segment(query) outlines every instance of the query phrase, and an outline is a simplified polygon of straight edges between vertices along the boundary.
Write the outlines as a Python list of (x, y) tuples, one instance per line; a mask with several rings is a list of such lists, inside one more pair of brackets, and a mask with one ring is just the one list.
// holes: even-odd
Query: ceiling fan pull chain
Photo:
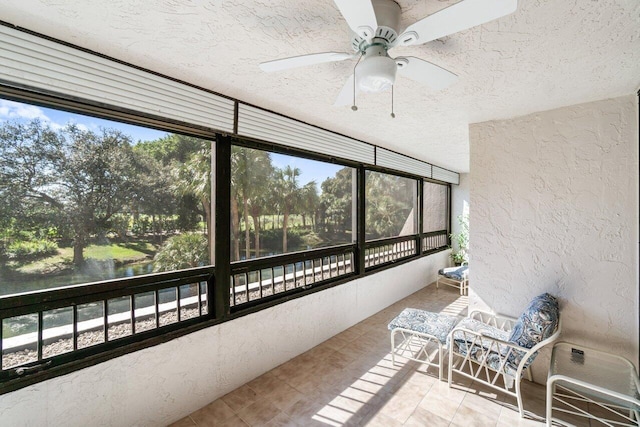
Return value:
[(395, 118), (396, 116), (394, 112), (394, 85), (392, 85), (391, 88), (391, 115), (390, 113), (391, 118)]
[(353, 76), (354, 76), (353, 83), (353, 104), (351, 108), (353, 111), (357, 111), (356, 100), (356, 75), (355, 71), (363, 55), (361, 54), (356, 63), (354, 67)]

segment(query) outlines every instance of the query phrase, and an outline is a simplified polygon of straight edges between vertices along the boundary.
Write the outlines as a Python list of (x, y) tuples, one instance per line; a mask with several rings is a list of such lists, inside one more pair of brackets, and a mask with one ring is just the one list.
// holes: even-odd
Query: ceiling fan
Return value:
[(407, 46), (425, 43), (490, 21), (508, 15), (517, 9), (517, 0), (463, 0), (416, 22), (399, 33), (401, 7), (393, 0), (333, 0), (354, 34), (351, 41), (354, 53), (330, 52), (303, 55), (264, 62), (259, 65), (263, 71), (272, 72), (309, 65), (359, 58), (353, 73), (348, 79), (333, 105), (347, 105), (353, 101), (352, 109), (356, 110), (355, 101), (355, 91), (372, 92), (379, 92), (390, 89), (395, 82), (396, 72), (435, 90), (442, 90), (457, 80), (457, 75), (434, 64), (416, 57), (390, 57), (388, 51), (397, 46)]

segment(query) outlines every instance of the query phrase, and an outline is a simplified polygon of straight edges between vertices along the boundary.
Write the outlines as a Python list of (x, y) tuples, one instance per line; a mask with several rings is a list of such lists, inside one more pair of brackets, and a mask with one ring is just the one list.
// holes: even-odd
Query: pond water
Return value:
[(24, 276), (24, 278), (3, 277), (0, 271), (0, 296), (39, 290), (48, 289), (83, 283), (88, 283), (111, 279), (129, 277), (135, 276), (143, 274), (148, 274), (153, 272), (153, 262), (149, 261), (116, 267), (111, 263), (98, 263), (88, 260), (86, 266), (82, 270), (69, 273), (43, 275), (35, 277), (33, 276)]
[[(153, 272), (153, 262), (151, 261), (115, 267), (110, 266), (106, 263), (93, 263), (89, 260), (86, 267), (80, 271), (69, 274), (49, 275), (44, 275), (40, 277), (26, 276), (29, 280), (9, 280), (5, 277), (0, 276), (0, 296), (45, 289), (49, 289), (76, 284), (94, 282), (104, 280), (134, 276)], [(26, 315), (3, 320), (2, 328), (4, 338), (37, 331), (37, 315)], [(70, 309), (62, 309), (45, 312), (43, 319), (45, 327), (54, 327), (69, 324)], [(103, 316), (103, 303), (91, 303), (83, 305), (81, 314), (88, 319)], [(120, 301), (114, 301), (109, 307), (109, 314), (130, 310), (128, 299)], [(135, 300), (139, 308), (154, 304), (153, 294), (145, 298)], [(161, 302), (168, 297), (171, 292), (161, 292), (160, 297)]]

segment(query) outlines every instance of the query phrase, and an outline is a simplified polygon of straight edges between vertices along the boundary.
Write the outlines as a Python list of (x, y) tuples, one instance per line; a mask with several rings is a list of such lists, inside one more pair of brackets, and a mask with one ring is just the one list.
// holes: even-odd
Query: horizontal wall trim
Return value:
[(153, 74), (96, 55), (21, 31), (0, 25), (0, 78), (4, 80), (79, 97), (90, 100), (121, 106), (146, 113), (229, 132), (233, 132), (234, 114), (234, 100), (211, 93)]
[(428, 163), (413, 158), (384, 148), (376, 147), (376, 165), (392, 169), (401, 170), (423, 177), (428, 178), (432, 178), (432, 165)]
[(453, 184), (459, 185), (459, 174), (433, 165), (432, 172), (432, 178), (441, 181)]
[(255, 107), (244, 104), (239, 104), (238, 119), (238, 135), (259, 138), (267, 141), (283, 143), (290, 146), (363, 163), (373, 164), (375, 146), (325, 130)]

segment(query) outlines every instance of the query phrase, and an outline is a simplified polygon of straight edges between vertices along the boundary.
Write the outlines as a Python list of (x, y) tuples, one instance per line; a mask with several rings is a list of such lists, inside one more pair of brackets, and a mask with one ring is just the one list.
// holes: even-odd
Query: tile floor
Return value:
[[(437, 368), (397, 358), (395, 367), (391, 361), (388, 322), (408, 306), (447, 314), (463, 316), (467, 314), (467, 297), (461, 297), (454, 288), (438, 288), (432, 284), (257, 378), (173, 424), (172, 427), (193, 426), (382, 426), (386, 427), (401, 426), (490, 426), (503, 427), (544, 425), (545, 387), (523, 380), (523, 394), (527, 418), (520, 419), (515, 399), (480, 384), (454, 376), (454, 384), (450, 389), (445, 381), (439, 382)], [(590, 425), (579, 419), (566, 418), (566, 425)]]

